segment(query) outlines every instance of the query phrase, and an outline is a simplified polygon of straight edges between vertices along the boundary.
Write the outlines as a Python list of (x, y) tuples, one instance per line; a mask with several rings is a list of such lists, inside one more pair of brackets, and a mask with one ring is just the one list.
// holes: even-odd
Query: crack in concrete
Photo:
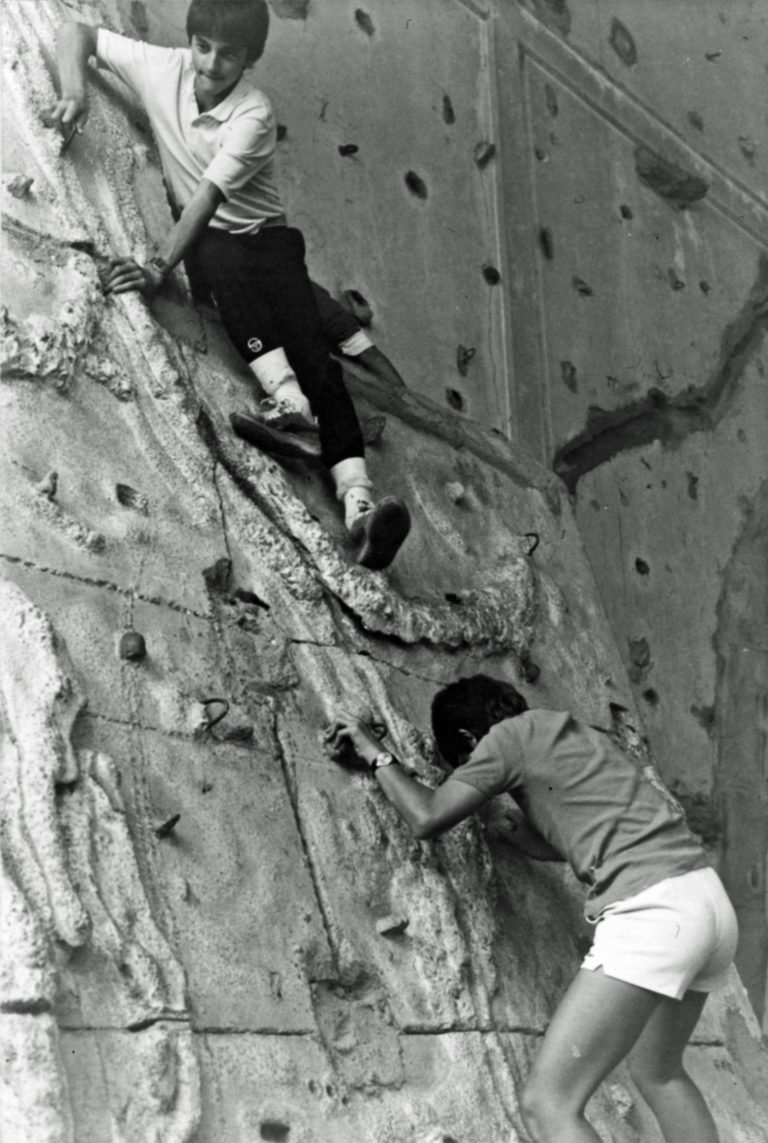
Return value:
[(210, 622), (211, 616), (197, 611), (171, 600), (164, 599), (159, 596), (151, 596), (114, 583), (109, 580), (80, 575), (57, 568), (39, 564), (34, 561), (0, 552), (0, 559), (30, 570), (99, 589), (103, 589), (125, 597), (130, 600), (136, 600), (156, 606), (165, 607), (175, 612)]
[(376, 664), (386, 667), (407, 677), (412, 677), (437, 686), (445, 685), (452, 679), (434, 678), (409, 669), (385, 659), (380, 658), (367, 650), (349, 649), (339, 646), (339, 644), (307, 639), (289, 638), (287, 641), (289, 645), (309, 646), (337, 651), (360, 658), (367, 659)]
[(625, 451), (658, 440), (664, 445), (676, 445), (695, 432), (713, 431), (727, 412), (745, 368), (762, 343), (768, 324), (768, 255), (760, 254), (755, 281), (747, 300), (737, 315), (726, 327), (721, 338), (718, 361), (709, 379), (700, 387), (691, 386), (676, 396), (671, 397), (654, 387), (642, 398), (614, 410), (591, 408), (588, 414), (586, 428), (558, 449), (553, 459), (553, 468), (573, 495), (580, 477)]
[(321, 880), (315, 867), (298, 804), (297, 790), (280, 737), (279, 714), (276, 704), (273, 709), (273, 721), (272, 730), (273, 738), (296, 826), (323, 926), (334, 971), (338, 964), (338, 951), (322, 889)]

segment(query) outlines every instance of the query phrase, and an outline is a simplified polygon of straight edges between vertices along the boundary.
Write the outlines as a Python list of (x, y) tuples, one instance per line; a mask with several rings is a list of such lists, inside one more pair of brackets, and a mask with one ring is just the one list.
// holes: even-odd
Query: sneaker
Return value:
[(258, 420), (269, 427), (281, 431), (312, 433), (317, 434), (318, 428), (316, 422), (301, 409), (285, 398), (274, 398), (270, 397), (262, 400), (254, 416)]
[(253, 445), (276, 457), (299, 459), (317, 463), (321, 461), (320, 445), (316, 435), (308, 432), (293, 433), (274, 428), (249, 413), (232, 413), (229, 419), (236, 434)]
[(375, 505), (364, 511), (354, 519), (349, 529), (351, 540), (358, 548), (356, 562), (361, 566), (374, 570), (385, 568), (391, 563), (410, 530), (411, 523), (409, 511), (403, 502), (393, 497), (385, 497)]

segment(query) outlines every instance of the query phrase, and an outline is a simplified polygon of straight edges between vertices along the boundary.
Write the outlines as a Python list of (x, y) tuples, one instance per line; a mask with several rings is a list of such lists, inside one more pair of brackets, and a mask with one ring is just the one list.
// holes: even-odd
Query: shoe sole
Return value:
[(308, 460), (314, 462), (320, 461), (320, 447), (310, 434), (301, 435), (285, 432), (269, 427), (259, 420), (243, 414), (231, 413), (230, 422), (235, 433), (249, 443), (277, 457)]
[[(290, 433), (266, 425), (261, 421), (246, 414), (233, 413), (229, 416), (232, 428), (239, 437), (275, 456), (293, 459), (300, 459), (319, 464), (322, 460), (320, 445), (315, 433)], [(365, 444), (374, 444), (382, 437), (386, 423), (386, 417), (378, 415), (361, 419), (361, 427)]]
[(361, 547), (356, 557), (356, 563), (371, 570), (381, 570), (391, 563), (408, 534), (411, 526), (410, 514), (404, 503), (392, 497), (387, 497), (378, 502), (373, 509), (367, 521)]

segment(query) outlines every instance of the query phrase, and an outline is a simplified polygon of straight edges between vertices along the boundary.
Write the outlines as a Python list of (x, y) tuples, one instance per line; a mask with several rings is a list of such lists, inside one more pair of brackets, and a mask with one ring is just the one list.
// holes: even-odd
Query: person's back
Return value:
[(477, 674), (446, 686), (432, 700), (432, 725), (439, 755), (450, 774), (435, 790), (408, 774), (381, 745), (380, 735), (342, 707), (328, 733), (337, 762), (366, 769), (418, 839), (429, 839), (473, 814), (497, 794), (511, 793), (523, 810), (508, 836), (510, 843), (534, 860), (569, 860), (579, 876), (592, 885), (587, 904), (595, 929), (593, 944), (551, 1020), (520, 1100), (527, 1131), (537, 1143), (600, 1143), (584, 1113), (588, 1100), (612, 1069), (629, 1054), (631, 1075), (655, 1114), (667, 1143), (718, 1143), (717, 1128), (701, 1094), (683, 1067), (683, 1053), (709, 992), (725, 985), (736, 946), (738, 924), (724, 888), (668, 791), (622, 751), (610, 735), (583, 724), (565, 711), (529, 710), (523, 696), (510, 683)]
[(640, 770), (609, 734), (579, 721), (569, 713), (536, 709), (496, 723), (476, 746), (470, 762), (454, 770), (451, 777), (486, 792), (508, 792), (515, 798), (531, 824), (571, 865), (579, 879), (590, 886), (587, 914), (595, 917), (609, 904), (638, 892), (664, 878), (710, 865), (707, 855), (688, 828), (680, 807), (649, 770)]

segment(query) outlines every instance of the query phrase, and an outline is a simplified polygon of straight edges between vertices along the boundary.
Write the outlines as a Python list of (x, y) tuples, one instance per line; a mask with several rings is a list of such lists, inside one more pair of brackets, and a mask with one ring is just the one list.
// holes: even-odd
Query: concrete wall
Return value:
[[(372, 301), (375, 334), (416, 390), (506, 434), (560, 472), (573, 494), (580, 531), (663, 773), (722, 851), (728, 886), (739, 909), (743, 932), (739, 961), (756, 1008), (762, 1014), (768, 967), (768, 795), (765, 782), (765, 614), (762, 599), (768, 423), (764, 378), (768, 231), (763, 109), (768, 19), (760, 4), (680, 3), (568, 3), (538, 0), (523, 4), (379, 2), (364, 7), (335, 3), (275, 4), (269, 47), (257, 70), (288, 131), (281, 146), (282, 183), (292, 218), (308, 235), (311, 267), (337, 293), (352, 285)], [(169, 43), (182, 42), (186, 0), (175, 3), (122, 5), (135, 30)], [(425, 182), (426, 199), (409, 193), (402, 177), (411, 169)], [(483, 142), (496, 148), (484, 166), (475, 158)], [(458, 371), (459, 345), (475, 352)], [(480, 274), (490, 266), (501, 273), (492, 286)], [(345, 142), (360, 147), (350, 158), (337, 153)], [(737, 604), (733, 584), (745, 583)]]
[[(3, 324), (0, 694), (4, 940), (0, 948), (1, 1118), (3, 1137), (41, 1143), (286, 1140), (290, 1143), (477, 1143), (524, 1136), (517, 1107), (521, 1080), (584, 946), (580, 896), (569, 877), (514, 856), (503, 815), (468, 824), (432, 844), (414, 843), (374, 787), (328, 763), (319, 743), (334, 703), (342, 698), (387, 721), (394, 749), (427, 781), (437, 779), (427, 727), (430, 697), (439, 684), (479, 668), (516, 681), (534, 706), (568, 706), (639, 745), (630, 682), (599, 598), (564, 487), (530, 455), (444, 407), (442, 388), (390, 393), (349, 375), (360, 408), (387, 415), (385, 435), (369, 457), (376, 482), (408, 499), (415, 529), (390, 572), (374, 575), (354, 566), (326, 480), (309, 466), (283, 467), (231, 436), (227, 415), (251, 398), (248, 381), (216, 324), (192, 310), (181, 283), (149, 308), (139, 296), (105, 299), (99, 277), (111, 252), (144, 252), (169, 223), (159, 173), (140, 121), (115, 85), (98, 85), (87, 132), (64, 155), (40, 116), (53, 97), (50, 64), (55, 28), (68, 13), (121, 24), (116, 5), (4, 3), (3, 198), (5, 278)], [(690, 1062), (716, 1113), (724, 1143), (760, 1143), (768, 1103), (758, 1029), (736, 974), (695, 1032)], [(659, 1137), (622, 1068), (598, 1092), (588, 1112), (602, 1134), (623, 1143)], [(345, 24), (367, 52), (400, 7), (369, 10), (373, 31), (344, 5)], [(456, 5), (444, 42), (457, 42), (465, 21), (489, 34), (481, 7)], [(275, 34), (303, 43), (310, 23), (285, 20)], [(425, 331), (414, 316), (420, 285), (405, 308), (414, 347)], [(740, 554), (746, 568), (757, 561), (753, 532), (746, 528)], [(431, 202), (406, 196), (396, 181), (402, 216)], [(477, 391), (494, 393), (493, 366), (486, 362)], [(371, 301), (392, 282), (379, 264)], [(406, 51), (402, 83), (419, 69)], [(738, 637), (742, 613), (732, 610), (729, 630)]]
[(768, 402), (765, 395), (768, 220), (761, 121), (768, 22), (760, 5), (660, 4), (555, 5), (541, 1), (501, 18), (503, 44), (496, 57), (517, 62), (500, 73), (500, 106), (511, 108), (503, 124), (518, 166), (516, 195), (508, 195), (511, 243), (523, 236), (530, 252), (515, 299), (516, 363), (513, 386), (524, 440), (539, 440), (539, 455), (562, 475), (572, 492), (579, 528), (662, 770), (705, 831), (722, 846), (725, 875), (743, 924), (739, 960), (757, 1010), (763, 1012), (768, 948), (766, 870), (768, 803), (765, 780), (765, 475), (768, 463)]

